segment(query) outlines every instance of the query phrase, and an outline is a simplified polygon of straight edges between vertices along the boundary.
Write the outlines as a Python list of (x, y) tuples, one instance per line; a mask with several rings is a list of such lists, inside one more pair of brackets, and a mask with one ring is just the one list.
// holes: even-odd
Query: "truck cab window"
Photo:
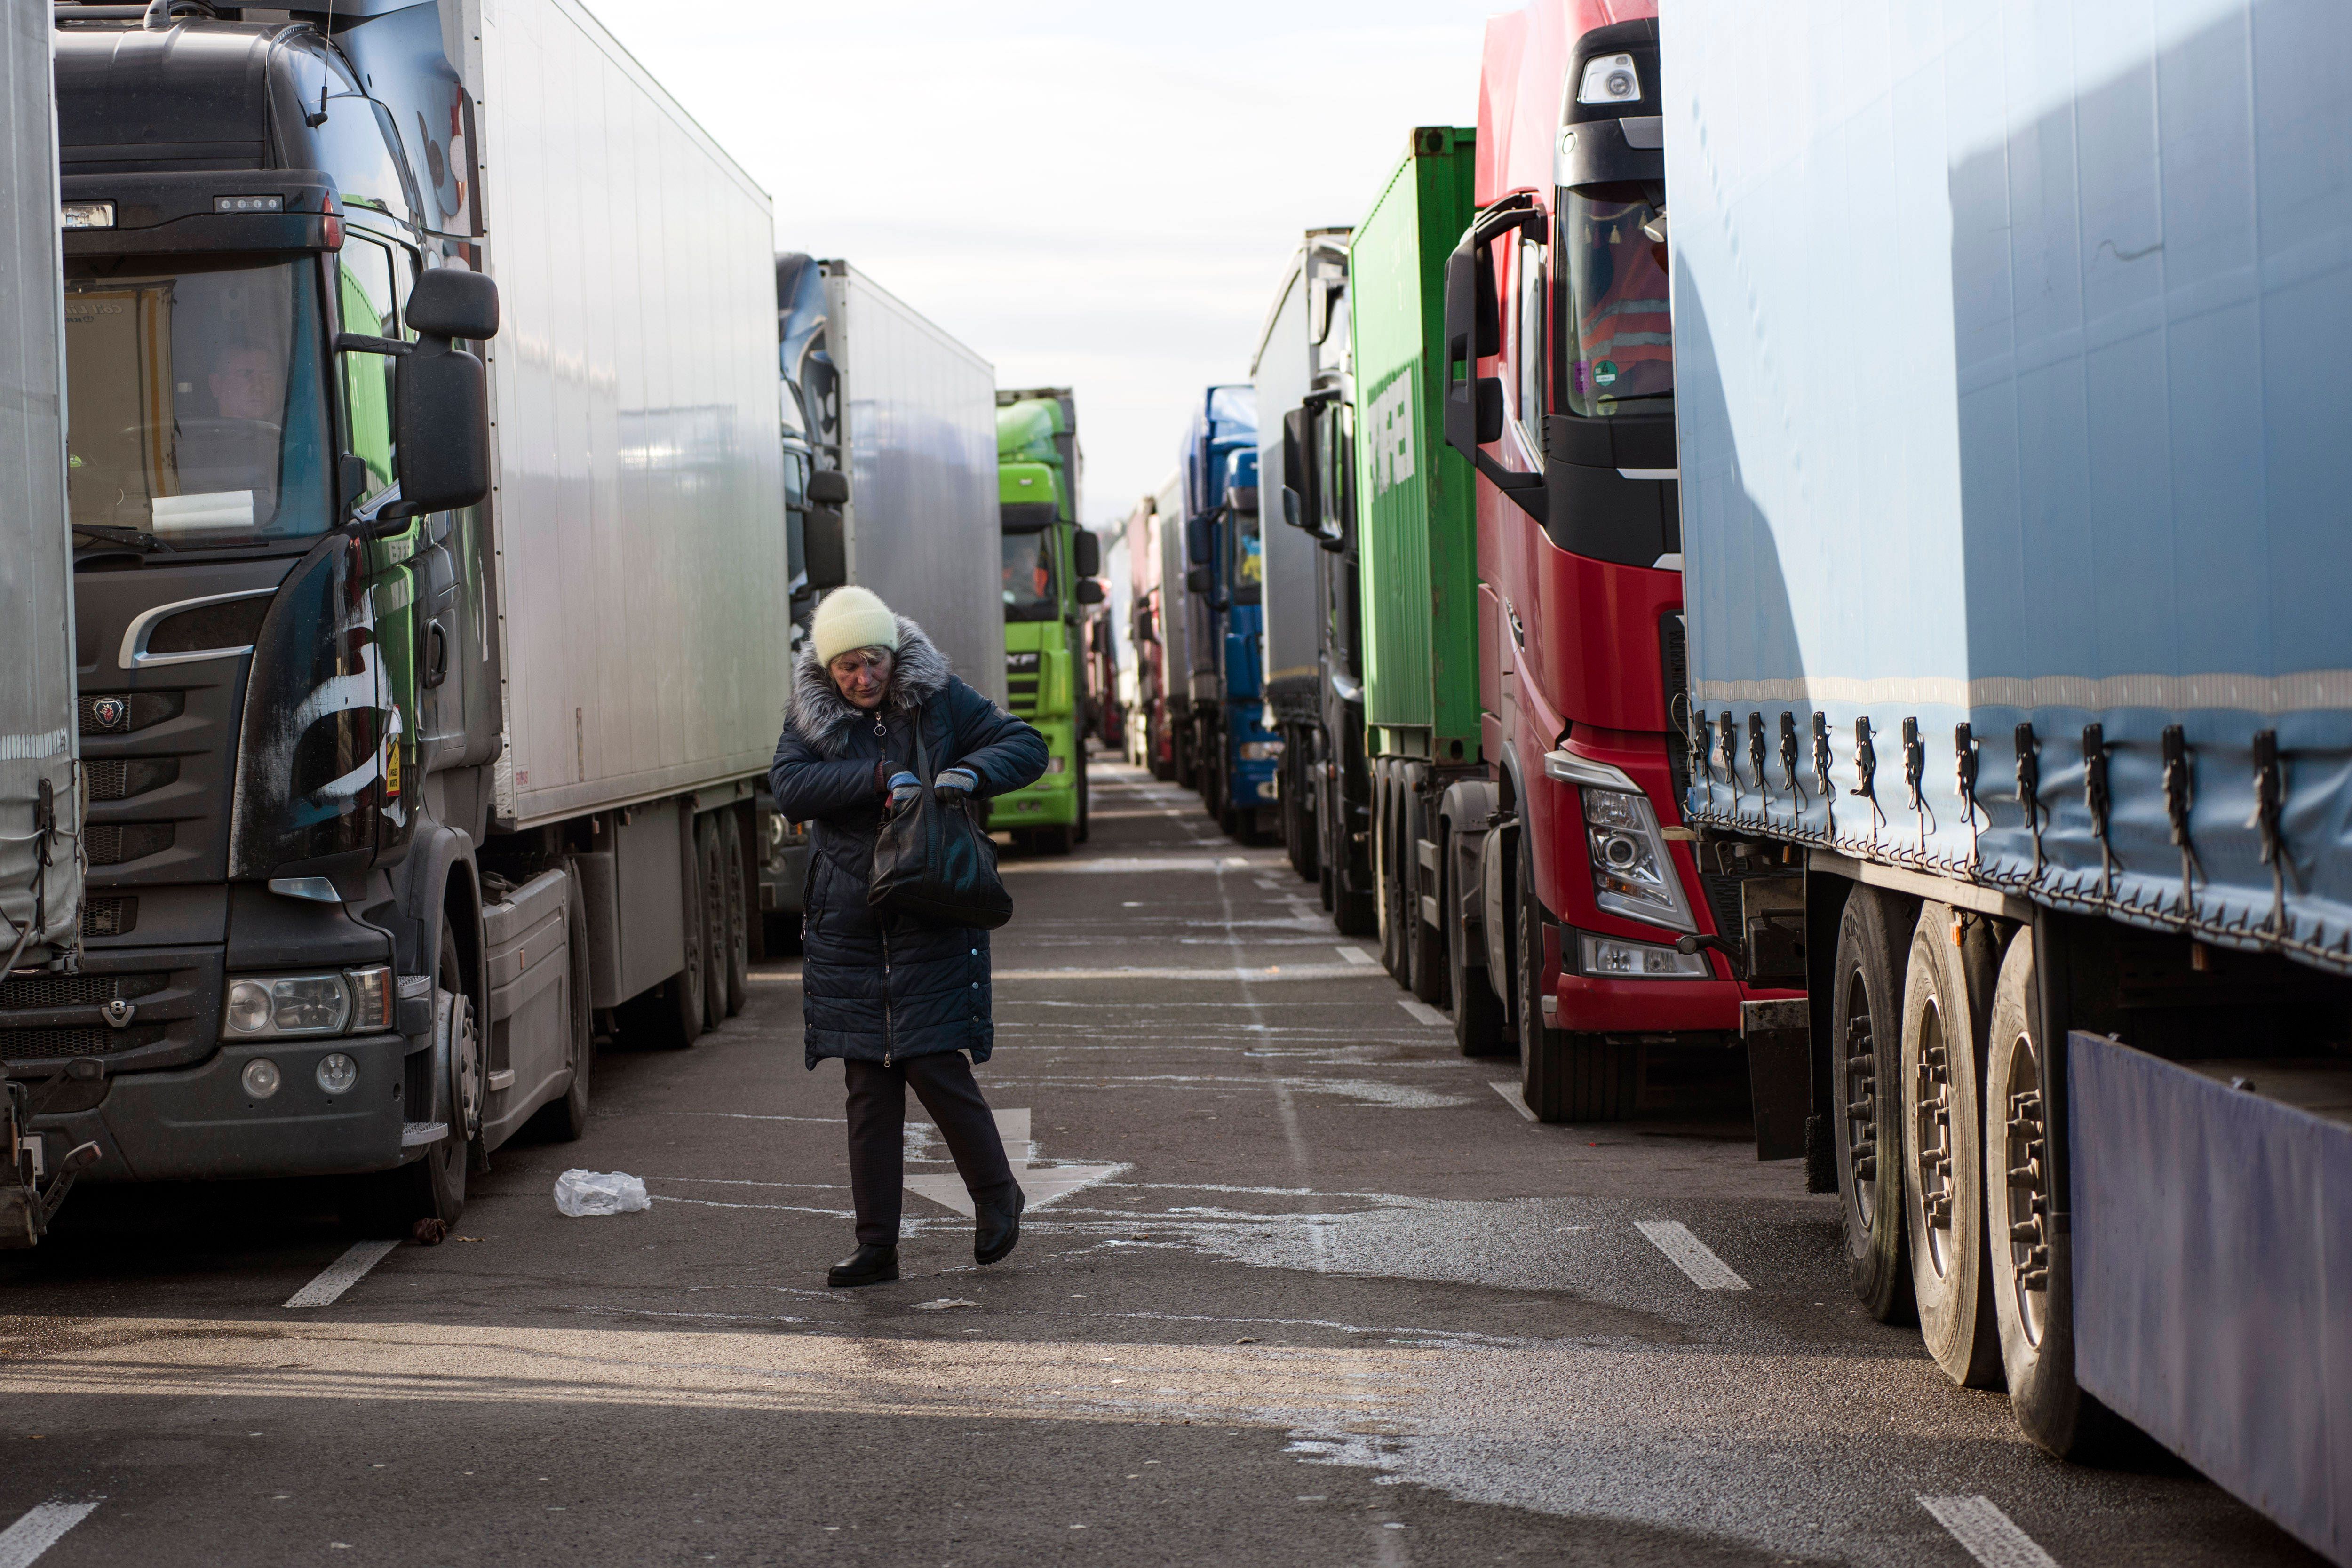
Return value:
[(1513, 273), (1514, 365), (1515, 369), (1514, 405), (1519, 437), (1532, 464), (1542, 452), (1541, 431), (1546, 412), (1545, 360), (1546, 247), (1522, 235), (1517, 238)]
[(245, 544), (256, 539), (316, 534), (331, 525), (328, 439), (316, 266), (309, 258), (263, 265), (189, 261), (163, 273), (134, 258), (91, 258), (68, 262), (64, 298), (69, 417), (68, 497), (74, 523), (140, 529), (178, 546)]
[(1580, 415), (1605, 416), (1622, 412), (1669, 412), (1672, 406), (1673, 372), (1668, 279), (1660, 247), (1642, 230), (1658, 212), (1646, 199), (1612, 200), (1577, 193), (1569, 199), (1560, 221), (1565, 287), (1560, 336), (1566, 401)]
[[(362, 500), (377, 495), (391, 484), (394, 471), (391, 392), (395, 361), (391, 355), (349, 351), (341, 356), (348, 432), (348, 450), (360, 458), (368, 474)], [(396, 311), (406, 266), (395, 267), (396, 248), (353, 233), (333, 260), (342, 331), (367, 336), (395, 339), (403, 336)]]
[(1054, 620), (1061, 615), (1051, 545), (1052, 529), (1043, 529), (1033, 531), (1007, 532), (1002, 536), (1003, 614), (1007, 622)]
[(386, 108), (368, 98), (338, 58), (320, 55), (317, 71), (305, 65), (306, 107), (315, 111), (319, 104), (320, 72), (324, 72), (326, 120), (310, 132), (317, 138), (322, 165), (335, 183), (346, 207), (373, 207), (404, 222), (413, 221), (421, 210), (421, 194), (408, 166), (394, 122)]

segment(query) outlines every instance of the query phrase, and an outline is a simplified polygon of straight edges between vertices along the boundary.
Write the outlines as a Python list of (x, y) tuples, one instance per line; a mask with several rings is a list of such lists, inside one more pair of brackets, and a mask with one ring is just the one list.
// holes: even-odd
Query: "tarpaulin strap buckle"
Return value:
[(1741, 795), (1741, 781), (1737, 769), (1737, 728), (1734, 715), (1727, 709), (1720, 713), (1717, 727), (1717, 737), (1725, 772), (1732, 791), (1735, 808)]
[(1752, 710), (1747, 719), (1749, 758), (1760, 796), (1764, 797), (1764, 805), (1769, 806), (1769, 786), (1767, 768), (1767, 751), (1764, 723), (1760, 712)]
[(2042, 815), (2039, 802), (2040, 776), (2037, 739), (2032, 722), (2020, 722), (2014, 731), (2015, 769), (2019, 798), (2032, 839), (2033, 857), (2033, 876), (2038, 879), (2045, 866), (2042, 838)]
[(1958, 795), (1971, 835), (1971, 858), (1975, 858), (1979, 814), (1977, 788), (1981, 759), (1979, 743), (1974, 740), (1971, 723), (1961, 721), (1955, 725), (1956, 776)]
[(2271, 929), (2275, 932), (2285, 929), (2284, 882), (2293, 867), (2284, 839), (2283, 816), (2284, 781), (2283, 759), (2274, 730), (2257, 731), (2252, 741), (2255, 804), (2253, 815), (2247, 826), (2259, 831), (2262, 861), (2271, 868), (2273, 886), (2273, 905)]
[(1817, 789), (1825, 805), (1825, 830), (1834, 838), (1834, 803), (1835, 794), (1832, 777), (1833, 762), (1828, 733), (1827, 715), (1816, 710), (1811, 716), (1812, 761)]
[(1885, 816), (1875, 796), (1874, 784), (1876, 762), (1871, 722), (1866, 716), (1857, 718), (1854, 723), (1856, 786), (1848, 793), (1868, 799), (1872, 808), (1874, 842), (1878, 827), (1885, 823)]
[(2193, 752), (2186, 745), (2184, 727), (2178, 725), (2167, 726), (2161, 734), (2162, 781), (2171, 839), (2181, 852), (2182, 874), (2181, 910), (2184, 916), (2194, 912), (2194, 882), (2204, 876), (2190, 834), (2190, 818), (2194, 799)]
[(1933, 829), (1934, 813), (1924, 798), (1925, 747), (1916, 717), (1906, 717), (1901, 722), (1901, 742), (1903, 750), (1905, 775), (1908, 803), (1917, 820), (1920, 849), (1925, 850), (1927, 837)]
[(2109, 834), (2110, 794), (2108, 777), (2108, 748), (2104, 741), (2103, 724), (2094, 722), (2084, 727), (2082, 734), (2082, 751), (2084, 767), (2084, 784), (2085, 805), (2091, 817), (2094, 833), (2099, 841), (2102, 858), (2101, 893), (2112, 896), (2116, 862), (2113, 855)]
[(1784, 776), (1784, 785), (1801, 813), (1809, 804), (1809, 798), (1797, 778), (1799, 761), (1798, 733), (1793, 713), (1784, 710), (1779, 719), (1779, 755)]

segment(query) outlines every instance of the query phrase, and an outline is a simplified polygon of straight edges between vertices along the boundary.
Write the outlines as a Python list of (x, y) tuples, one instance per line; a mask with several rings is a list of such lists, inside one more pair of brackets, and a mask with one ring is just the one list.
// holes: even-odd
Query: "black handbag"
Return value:
[(868, 894), (872, 908), (929, 923), (993, 930), (1010, 921), (1013, 904), (998, 874), (995, 847), (981, 822), (982, 805), (969, 794), (955, 801), (942, 800), (933, 787), (924, 733), (924, 711), (919, 709), (914, 717), (919, 795), (907, 806), (887, 810), (877, 833)]

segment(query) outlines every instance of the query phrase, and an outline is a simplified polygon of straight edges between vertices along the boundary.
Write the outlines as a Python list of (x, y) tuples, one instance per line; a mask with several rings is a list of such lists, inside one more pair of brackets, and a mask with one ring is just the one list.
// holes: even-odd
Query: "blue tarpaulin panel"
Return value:
[(2076, 1373), (2084, 1387), (2337, 1563), (2352, 1563), (2352, 1129), (2106, 1039), (2079, 1033), (2070, 1037)]

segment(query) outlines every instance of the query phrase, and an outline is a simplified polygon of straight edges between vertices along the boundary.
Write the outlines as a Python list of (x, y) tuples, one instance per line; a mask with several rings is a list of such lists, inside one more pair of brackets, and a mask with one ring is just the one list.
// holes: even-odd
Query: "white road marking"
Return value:
[(1404, 998), (1399, 1000), (1399, 1005), (1418, 1023), (1431, 1026), (1448, 1026), (1449, 1021), (1444, 1015), (1417, 999)]
[(992, 973), (992, 981), (1162, 980), (1214, 981), (1274, 981), (1325, 979), (1361, 974), (1361, 968), (1327, 963), (1302, 963), (1251, 967), (1163, 967), (1143, 966), (999, 970)]
[(1979, 1563), (1990, 1568), (2057, 1568), (2056, 1562), (1988, 1498), (1975, 1494), (1938, 1498), (1921, 1495), (1916, 1500)]
[(375, 1240), (357, 1243), (283, 1304), (288, 1310), (322, 1307), (332, 1303), (398, 1247), (397, 1240)]
[(1065, 874), (1129, 874), (1186, 871), (1204, 871), (1222, 875), (1229, 872), (1270, 869), (1282, 862), (1267, 860), (1255, 862), (1241, 857), (1185, 856), (1127, 857), (1066, 860), (1003, 861), (998, 868), (1001, 875), (1060, 873)]
[(1638, 1229), (1703, 1290), (1748, 1290), (1750, 1286), (1716, 1255), (1681, 1222), (1667, 1220), (1635, 1221)]
[(35, 1506), (0, 1534), (0, 1568), (26, 1568), (75, 1526), (97, 1509), (102, 1499), (80, 1502), (52, 1501)]
[[(1023, 1188), (1026, 1210), (1036, 1210), (1127, 1170), (1125, 1164), (1059, 1164), (1032, 1170), (1036, 1147), (1031, 1134), (1031, 1111), (1024, 1107), (992, 1111), (1011, 1165)], [(976, 1217), (974, 1202), (959, 1173), (908, 1175), (904, 1182), (905, 1188), (966, 1217)]]
[(1527, 1121), (1533, 1121), (1539, 1120), (1526, 1102), (1521, 1084), (1506, 1080), (1490, 1081), (1490, 1087)]
[(1370, 965), (1376, 963), (1375, 959), (1356, 946), (1338, 946), (1335, 950), (1349, 963), (1359, 965)]

